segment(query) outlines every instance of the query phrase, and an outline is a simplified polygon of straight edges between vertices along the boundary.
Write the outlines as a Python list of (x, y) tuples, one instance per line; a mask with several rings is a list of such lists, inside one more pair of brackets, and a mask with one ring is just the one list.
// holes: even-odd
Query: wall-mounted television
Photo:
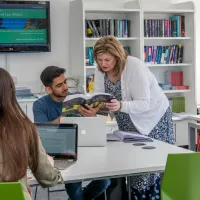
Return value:
[(50, 27), (50, 1), (0, 1), (0, 53), (17, 52), (51, 52)]

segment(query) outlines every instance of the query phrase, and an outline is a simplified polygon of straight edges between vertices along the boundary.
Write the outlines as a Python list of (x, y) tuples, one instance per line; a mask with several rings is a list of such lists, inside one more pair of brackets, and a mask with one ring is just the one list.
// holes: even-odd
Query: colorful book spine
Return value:
[(169, 19), (144, 19), (144, 37), (185, 37), (186, 33), (185, 32), (185, 16), (179, 15), (173, 15), (175, 16), (170, 16)]
[(153, 64), (171, 64), (182, 63), (183, 61), (183, 52), (184, 48), (182, 44), (178, 44), (180, 45), (161, 46), (144, 46), (144, 61)]

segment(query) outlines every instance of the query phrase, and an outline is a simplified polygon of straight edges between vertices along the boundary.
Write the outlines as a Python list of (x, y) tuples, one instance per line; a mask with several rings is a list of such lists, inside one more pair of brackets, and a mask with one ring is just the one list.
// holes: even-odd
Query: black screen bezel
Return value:
[(76, 144), (75, 148), (76, 158), (70, 156), (66, 156), (65, 154), (58, 153), (60, 154), (56, 154), (48, 153), (47, 151), (47, 154), (53, 157), (55, 158), (53, 159), (64, 159), (77, 160), (78, 152), (78, 125), (76, 124), (71, 124), (63, 123), (59, 124), (45, 123), (34, 123), (36, 127), (41, 127), (39, 126), (45, 127), (43, 126), (52, 127), (57, 127), (55, 128), (59, 127), (74, 128), (76, 129), (76, 142), (75, 146)]

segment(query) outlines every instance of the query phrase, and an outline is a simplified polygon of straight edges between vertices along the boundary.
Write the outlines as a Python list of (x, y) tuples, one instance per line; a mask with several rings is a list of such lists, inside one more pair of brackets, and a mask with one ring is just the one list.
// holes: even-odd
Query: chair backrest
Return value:
[(0, 199), (5, 200), (24, 200), (24, 196), (22, 188), (21, 183), (17, 182), (1, 182), (0, 185)]
[(168, 157), (161, 188), (161, 199), (164, 200), (199, 200), (200, 198), (200, 153), (189, 153), (185, 154), (172, 154), (168, 155)]

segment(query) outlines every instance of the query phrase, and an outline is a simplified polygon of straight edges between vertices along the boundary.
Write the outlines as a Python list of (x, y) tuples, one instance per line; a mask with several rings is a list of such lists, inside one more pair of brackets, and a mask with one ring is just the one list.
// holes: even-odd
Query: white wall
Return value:
[[(50, 0), (51, 4), (51, 45), (52, 49), (50, 53), (45, 53), (13, 54), (9, 54), (7, 58), (8, 62), (7, 66), (9, 71), (13, 76), (17, 76), (18, 85), (23, 85), (27, 86), (31, 88), (33, 93), (37, 93), (41, 91), (41, 82), (39, 77), (41, 72), (46, 66), (51, 65), (56, 65), (60, 67), (66, 68), (67, 73), (68, 71), (68, 52), (70, 51), (70, 47), (68, 46), (69, 34), (69, 4), (70, 0)], [(6, 68), (6, 61), (5, 54), (0, 54), (0, 67)], [(85, 0), (88, 1), (104, 1), (102, 0)], [(122, 0), (109, 0), (113, 2), (118, 1), (124, 1)]]
[[(8, 67), (11, 74), (17, 76), (19, 85), (25, 85), (31, 87), (33, 92), (40, 92), (41, 84), (39, 77), (40, 73), (46, 66), (51, 65), (57, 65), (64, 68), (68, 71), (69, 66), (68, 65), (68, 52), (70, 51), (70, 47), (68, 46), (69, 34), (69, 25), (68, 27), (69, 21), (69, 4), (70, 0), (50, 0), (51, 4), (51, 33), (52, 53), (19, 54), (8, 54)], [(197, 103), (200, 103), (200, 0), (193, 0), (195, 4), (196, 8), (196, 67), (197, 77), (196, 75), (197, 83)], [(0, 54), (0, 67), (5, 67), (6, 60), (4, 55)], [(176, 1), (182, 2), (188, 0), (167, 0), (171, 2)], [(95, 1), (93, 0), (84, 0), (87, 1)], [(114, 2), (119, 0), (111, 0)], [(97, 1), (104, 1), (102, 0), (94, 0)], [(168, 1), (166, 0), (159, 0), (162, 1)], [(121, 0), (119, 1), (127, 1), (125, 0)]]
[[(68, 44), (68, 31), (70, 27), (68, 26), (69, 12), (69, 0), (50, 0), (51, 4), (51, 37), (52, 51), (49, 53), (37, 53), (31, 54), (33, 53), (19, 54), (20, 53), (14, 54), (8, 54), (8, 68), (11, 74), (12, 75), (16, 75), (18, 80), (19, 85), (25, 85), (31, 87), (33, 92), (40, 92), (41, 84), (39, 77), (41, 72), (46, 66), (51, 65), (56, 65), (68, 69), (68, 53), (69, 49)], [(0, 66), (5, 68), (5, 55), (0, 54)]]

